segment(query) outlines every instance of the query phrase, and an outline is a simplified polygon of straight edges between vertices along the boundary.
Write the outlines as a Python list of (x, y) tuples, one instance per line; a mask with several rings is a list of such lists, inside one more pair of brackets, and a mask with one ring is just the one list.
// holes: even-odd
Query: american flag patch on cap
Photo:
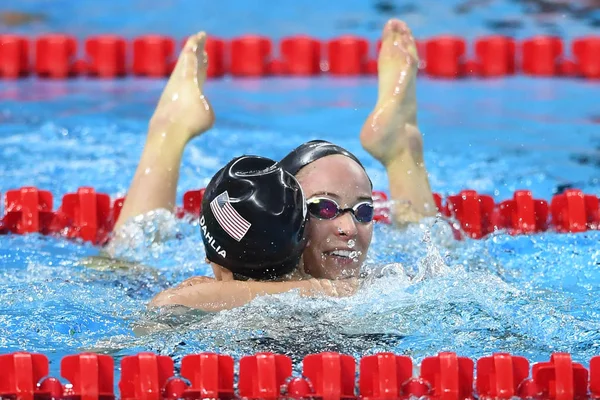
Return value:
[(245, 235), (251, 226), (251, 224), (238, 213), (233, 207), (229, 199), (228, 192), (225, 191), (210, 202), (211, 209), (217, 221), (224, 231), (228, 233), (233, 238), (239, 242)]

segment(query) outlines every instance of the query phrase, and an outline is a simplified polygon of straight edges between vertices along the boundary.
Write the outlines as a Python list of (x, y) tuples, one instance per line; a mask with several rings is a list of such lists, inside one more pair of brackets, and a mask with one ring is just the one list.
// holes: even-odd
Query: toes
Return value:
[(402, 23), (402, 29), (400, 34), (401, 36), (401, 40), (403, 49), (408, 52), (411, 57), (418, 61), (418, 57), (416, 45), (413, 35), (409, 27), (404, 23)]
[(203, 49), (206, 41), (207, 36), (205, 32), (202, 31), (202, 32), (197, 33), (195, 36), (196, 42), (198, 47)]
[(190, 36), (187, 40), (184, 46), (183, 50), (187, 52), (195, 52), (200, 48), (204, 49), (204, 44), (206, 39), (206, 35), (205, 32), (200, 32), (198, 33)]
[(205, 50), (205, 46), (207, 37), (204, 32), (201, 32), (196, 35), (196, 48), (195, 50), (198, 63), (198, 68), (200, 69), (206, 67), (208, 62), (208, 56)]
[(398, 32), (402, 31), (405, 26), (406, 28), (406, 24), (402, 21), (398, 19), (390, 19), (386, 24), (384, 28), (384, 34), (387, 32)]
[(206, 78), (206, 74), (208, 66), (208, 55), (205, 49), (205, 45), (207, 37), (204, 32), (200, 32), (200, 33), (196, 35), (197, 42), (196, 55), (197, 62), (196, 65), (196, 76), (198, 85), (201, 91), (202, 90), (202, 86)]
[(410, 29), (406, 23), (400, 20), (396, 19), (390, 19), (386, 24), (383, 31), (382, 36), (382, 42), (393, 42), (396, 46), (397, 42), (401, 44), (404, 49), (408, 48), (414, 44), (414, 39), (412, 33)]
[(186, 52), (191, 52), (195, 51), (196, 45), (196, 40), (195, 36), (190, 36), (187, 40), (184, 46), (183, 51)]
[(385, 41), (392, 37), (394, 34), (400, 31), (400, 23), (402, 22), (396, 19), (390, 19), (385, 25), (383, 29), (382, 36), (382, 41)]
[(177, 75), (185, 77), (190, 77), (195, 75), (197, 70), (198, 70), (205, 65), (204, 46), (206, 36), (204, 32), (197, 33), (199, 34), (192, 35), (188, 38), (181, 52), (172, 75)]

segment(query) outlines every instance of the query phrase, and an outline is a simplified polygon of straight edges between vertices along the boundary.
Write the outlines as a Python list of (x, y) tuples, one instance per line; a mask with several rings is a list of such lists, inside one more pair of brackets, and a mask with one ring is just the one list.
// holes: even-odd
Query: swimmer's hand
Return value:
[(358, 282), (356, 278), (341, 280), (311, 279), (298, 281), (276, 282), (241, 281), (219, 281), (206, 277), (195, 277), (187, 280), (175, 287), (159, 293), (150, 303), (149, 307), (161, 307), (173, 305), (178, 305), (210, 312), (216, 312), (242, 306), (250, 302), (255, 298), (261, 296), (278, 294), (298, 289), (303, 296), (313, 296), (324, 295), (334, 297), (345, 297), (354, 294), (358, 288)]

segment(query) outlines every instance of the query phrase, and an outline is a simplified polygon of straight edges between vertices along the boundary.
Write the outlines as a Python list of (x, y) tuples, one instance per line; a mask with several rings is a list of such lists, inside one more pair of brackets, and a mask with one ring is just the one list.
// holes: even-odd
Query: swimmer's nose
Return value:
[(344, 212), (335, 219), (336, 223), (337, 233), (339, 236), (354, 237), (357, 235), (357, 228), (356, 223), (353, 217), (350, 212)]

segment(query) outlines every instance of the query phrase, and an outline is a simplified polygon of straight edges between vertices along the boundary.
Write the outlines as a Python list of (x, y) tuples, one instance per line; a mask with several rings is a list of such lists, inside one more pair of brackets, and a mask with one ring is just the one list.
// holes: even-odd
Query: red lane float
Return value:
[(553, 353), (549, 362), (537, 363), (532, 368), (532, 379), (543, 399), (559, 400), (576, 399), (587, 398), (588, 376), (588, 372), (583, 365), (572, 362), (570, 354), (566, 353)]
[[(457, 36), (445, 35), (416, 41), (420, 60), (426, 66), (418, 70), (433, 77), (451, 79), (465, 76), (498, 77), (515, 74), (516, 70), (516, 58), (520, 60), (520, 69), (524, 74), (534, 76), (581, 76), (587, 79), (600, 79), (600, 36), (588, 36), (575, 39), (571, 44), (573, 59), (563, 59), (564, 44), (561, 38), (553, 36), (537, 36), (524, 40), (517, 46), (514, 38), (496, 35), (484, 36), (476, 39), (473, 44), (474, 59), (464, 59), (467, 49), (466, 39)], [(35, 42), (34, 66), (29, 65), (29, 42), (27, 38), (13, 35), (0, 35), (0, 77), (14, 79), (35, 72), (38, 76), (59, 79), (86, 73), (103, 78), (115, 78), (127, 74), (128, 51), (132, 51), (133, 66), (131, 71), (135, 76), (160, 77), (168, 76), (175, 64), (175, 39), (161, 35), (146, 35), (135, 38), (130, 49), (124, 38), (116, 35), (100, 35), (85, 39), (86, 61), (76, 59), (78, 44), (73, 36), (60, 34), (41, 35)], [(349, 35), (323, 41), (303, 35), (284, 38), (278, 45), (281, 59), (271, 59), (274, 42), (264, 36), (246, 35), (228, 41), (208, 36), (205, 49), (210, 60), (206, 76), (213, 78), (224, 76), (228, 72), (235, 76), (257, 77), (282, 74), (287, 75), (312, 76), (327, 70), (333, 76), (353, 76), (377, 73), (377, 60), (369, 56), (370, 42), (363, 38)], [(381, 39), (375, 44), (375, 57), (380, 51)]]
[(147, 35), (138, 37), (133, 42), (133, 73), (139, 76), (156, 77), (167, 77), (171, 72), (175, 62), (174, 58), (175, 50), (175, 40), (169, 37), (158, 35)]
[(594, 356), (590, 361), (590, 366), (589, 370), (590, 374), (590, 380), (589, 387), (591, 396), (600, 397), (600, 356)]
[(344, 76), (353, 76), (365, 74), (367, 71), (367, 60), (369, 45), (368, 40), (358, 37), (349, 35), (336, 38), (330, 41), (327, 46), (327, 50), (329, 65), (329, 73), (333, 75)]
[(465, 60), (461, 67), (461, 75), (464, 76), (472, 77), (476, 77), (480, 76), (481, 72), (481, 65), (478, 61), (474, 60)]
[(488, 195), (480, 195), (476, 192), (472, 190), (462, 190), (459, 195), (449, 196), (447, 200), (447, 208), (451, 215), (460, 222), (462, 230), (472, 238), (479, 239), (488, 234), (493, 232), (496, 227), (494, 224), (492, 214), (493, 214), (495, 205), (492, 197)]
[(174, 362), (170, 357), (157, 355), (153, 353), (144, 352), (133, 356), (127, 356), (122, 359), (121, 364), (121, 378), (119, 382), (120, 400), (162, 400), (162, 390), (167, 382), (174, 374)]
[(375, 210), (374, 215), (374, 221), (377, 222), (387, 223), (391, 223), (391, 210), (388, 204), (388, 198), (385, 192), (379, 191), (373, 191), (373, 201)]
[(520, 385), (529, 375), (529, 362), (525, 357), (513, 356), (507, 353), (497, 353), (491, 356), (482, 358), (477, 361), (477, 369), (476, 390), (479, 395), (485, 398), (496, 399), (504, 399), (508, 400), (521, 395), (520, 391)]
[(522, 69), (525, 74), (535, 76), (547, 76), (549, 77), (558, 75), (560, 58), (563, 53), (563, 43), (560, 38), (551, 36), (537, 36), (526, 40), (522, 44)]
[(359, 390), (362, 399), (366, 400), (385, 399), (396, 399), (407, 394), (419, 395), (420, 393), (412, 393), (407, 384), (413, 377), (413, 364), (411, 358), (407, 356), (397, 355), (390, 353), (377, 353), (379, 354), (363, 357), (360, 361)]
[(577, 39), (572, 43), (572, 51), (576, 59), (577, 69), (585, 78), (592, 79), (600, 79), (600, 36), (592, 37), (590, 36)]
[(235, 398), (234, 391), (234, 361), (232, 357), (225, 355), (206, 353), (196, 355), (188, 355), (183, 357), (181, 365), (181, 376), (190, 382), (190, 386), (185, 389), (184, 398), (200, 398), (231, 399)]
[(311, 76), (320, 74), (321, 70), (321, 44), (317, 39), (307, 36), (296, 36), (284, 38), (280, 44), (280, 51), (283, 67), (283, 73), (296, 76)]
[(77, 73), (75, 59), (77, 51), (77, 42), (74, 36), (58, 34), (52, 34), (39, 37), (35, 43), (35, 70), (37, 75), (41, 77), (59, 79), (64, 79)]
[(548, 203), (544, 200), (534, 199), (531, 192), (527, 190), (518, 190), (513, 194), (513, 199), (504, 201), (499, 204), (496, 224), (500, 227), (506, 229), (512, 234), (530, 234), (544, 231), (548, 229)]
[[(496, 204), (491, 196), (480, 194), (472, 190), (464, 190), (457, 194), (444, 197), (434, 192), (433, 197), (439, 213), (451, 221), (456, 240), (461, 240), (463, 231), (469, 238), (480, 239), (498, 230), (506, 230), (511, 234), (533, 234), (551, 229), (560, 233), (572, 233), (600, 229), (600, 201), (597, 196), (584, 194), (579, 190), (571, 189), (553, 197), (550, 206), (546, 200), (535, 199), (529, 190), (515, 190), (513, 198)], [(5, 198), (5, 214), (0, 221), (0, 233), (26, 234), (30, 233), (61, 234), (69, 238), (77, 238), (96, 244), (105, 244), (121, 212), (125, 198), (117, 198), (112, 205), (108, 194), (96, 193), (93, 188), (80, 187), (77, 192), (65, 195), (58, 211), (52, 209), (52, 193), (32, 187), (25, 187), (20, 189), (7, 191)], [(188, 216), (196, 219), (201, 212), (204, 189), (187, 191), (183, 196), (183, 205), (176, 208), (176, 217), (181, 218)], [(386, 192), (372, 191), (375, 209), (374, 222), (392, 224), (392, 211)]]
[(425, 46), (426, 60), (425, 72), (432, 77), (447, 78), (458, 78), (463, 75), (464, 67), (464, 63), (463, 58), (466, 51), (466, 41), (460, 37), (454, 36), (438, 36), (427, 41)]
[(43, 378), (47, 376), (49, 371), (49, 363), (47, 357), (41, 354), (18, 352), (19, 353), (5, 354), (0, 355), (0, 397), (17, 398), (25, 400), (33, 400), (35, 395), (39, 393), (41, 388), (36, 387), (38, 383)]
[(529, 361), (523, 357), (506, 353), (495, 353), (477, 360), (477, 377), (474, 381), (474, 360), (460, 356), (453, 352), (441, 352), (434, 356), (427, 357), (420, 363), (420, 376), (413, 376), (413, 364), (410, 357), (391, 353), (379, 353), (362, 357), (359, 362), (358, 394), (355, 390), (356, 380), (355, 373), (356, 361), (352, 356), (330, 352), (307, 355), (302, 362), (303, 378), (292, 377), (292, 362), (289, 356), (267, 353), (244, 356), (239, 360), (238, 391), (234, 390), (234, 376), (235, 362), (231, 356), (211, 353), (191, 354), (182, 357), (180, 373), (176, 375), (174, 362), (171, 358), (147, 352), (125, 357), (120, 361), (121, 373), (118, 397), (114, 392), (114, 361), (110, 356), (91, 353), (84, 353), (63, 357), (60, 364), (60, 373), (68, 382), (63, 385), (57, 378), (48, 377), (49, 365), (47, 357), (41, 354), (19, 352), (0, 355), (0, 397), (30, 400), (47, 398), (93, 400), (165, 400), (185, 399), (190, 400), (212, 398), (231, 400), (238, 398), (253, 399), (302, 399), (313, 398), (326, 400), (351, 399), (405, 399), (412, 397), (452, 400), (491, 398), (502, 400), (517, 398), (557, 400), (596, 398), (600, 391), (600, 356), (591, 357), (589, 371), (581, 364), (572, 362), (570, 354), (556, 352), (551, 354), (549, 361), (535, 363), (530, 367)]
[(57, 212), (58, 217), (54, 223), (54, 231), (65, 231), (66, 238), (76, 238), (93, 243), (98, 244), (104, 243), (111, 231), (113, 226), (111, 205), (110, 198), (107, 194), (96, 193), (93, 188), (83, 187), (78, 189), (77, 193), (72, 193), (64, 195), (61, 206)]
[(3, 78), (15, 79), (27, 75), (29, 72), (29, 43), (27, 38), (15, 35), (0, 35), (0, 78), (5, 77)]
[(39, 190), (34, 187), (24, 187), (20, 189), (7, 191), (5, 198), (3, 225), (5, 230), (16, 234), (38, 233), (47, 234), (52, 232), (51, 227), (54, 218), (53, 207), (53, 196), (49, 191)]
[(113, 358), (107, 355), (101, 355), (93, 353), (85, 353), (81, 354), (66, 356), (61, 361), (61, 376), (69, 381), (70, 385), (65, 385), (63, 391), (62, 397), (85, 400), (114, 400), (114, 362)]
[(579, 75), (579, 70), (578, 65), (574, 61), (566, 59), (564, 59), (559, 62), (558, 69), (558, 71), (559, 75), (567, 77), (574, 77)]
[(572, 189), (568, 189), (564, 193), (554, 196), (551, 202), (551, 211), (552, 223), (558, 232), (583, 232), (589, 229), (598, 229), (600, 222), (600, 214), (598, 197), (590, 195), (584, 195), (580, 190)]
[(202, 200), (204, 195), (205, 189), (199, 190), (194, 190), (184, 193), (183, 200), (183, 209), (182, 211), (195, 217), (199, 217), (202, 209)]
[(238, 389), (240, 397), (248, 399), (277, 399), (280, 395), (280, 389), (285, 383), (287, 379), (292, 373), (292, 361), (288, 356), (269, 353), (259, 353), (255, 355), (242, 357), (239, 363), (239, 378)]
[(430, 395), (433, 398), (446, 399), (465, 399), (472, 398), (473, 386), (473, 375), (474, 363), (471, 359), (464, 357), (458, 357), (454, 352), (442, 352), (435, 356), (425, 358), (421, 364), (421, 377), (429, 383), (431, 390)]
[(479, 75), (483, 77), (498, 77), (515, 74), (515, 61), (516, 47), (515, 40), (511, 38), (503, 36), (486, 36), (475, 40), (475, 53), (477, 57), (477, 62), (479, 69)]
[(314, 354), (306, 356), (303, 361), (303, 376), (307, 378), (312, 384), (314, 396), (326, 400), (349, 399), (356, 398), (354, 393), (356, 362), (352, 356), (326, 352), (328, 353)]
[(124, 38), (113, 35), (99, 35), (87, 39), (85, 43), (85, 48), (88, 59), (88, 74), (102, 78), (110, 78), (121, 77), (126, 74), (126, 48), (127, 44)]
[(255, 35), (248, 35), (233, 39), (230, 44), (230, 72), (233, 76), (240, 77), (260, 77), (269, 74), (269, 64), (271, 60), (272, 46), (271, 40), (267, 37)]
[(222, 77), (226, 72), (225, 56), (226, 56), (225, 42), (221, 39), (208, 36), (206, 41), (205, 48), (209, 62), (207, 70), (207, 77), (211, 78), (215, 78)]

